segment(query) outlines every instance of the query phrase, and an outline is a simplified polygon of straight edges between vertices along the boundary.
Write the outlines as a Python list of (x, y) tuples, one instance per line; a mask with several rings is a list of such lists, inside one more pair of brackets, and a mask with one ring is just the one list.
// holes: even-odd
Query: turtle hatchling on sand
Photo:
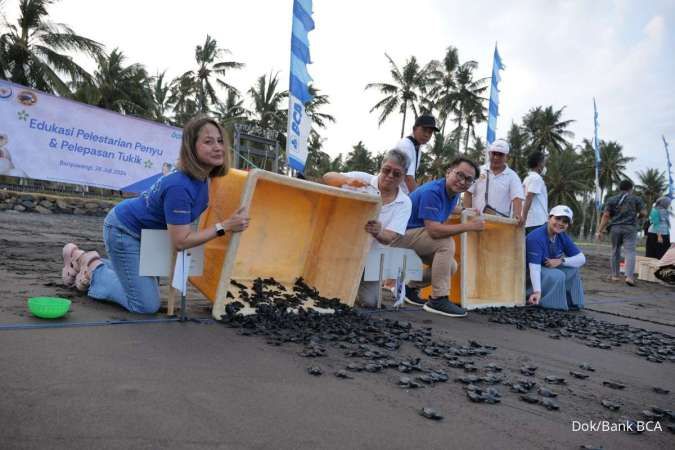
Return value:
[(443, 416), (437, 413), (434, 409), (426, 407), (420, 410), (419, 413), (422, 417), (433, 420), (439, 420), (443, 419)]

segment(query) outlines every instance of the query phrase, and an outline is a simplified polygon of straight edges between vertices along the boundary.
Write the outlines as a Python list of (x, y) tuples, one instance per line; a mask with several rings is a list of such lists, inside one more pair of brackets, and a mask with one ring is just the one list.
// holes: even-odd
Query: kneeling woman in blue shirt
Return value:
[(71, 243), (63, 248), (64, 266), (62, 273), (64, 283), (86, 292), (94, 299), (112, 301), (132, 312), (141, 313), (156, 313), (160, 305), (159, 285), (156, 277), (139, 276), (140, 254), (140, 238), (142, 229), (167, 229), (174, 248), (181, 250), (195, 247), (223, 235), (226, 231), (241, 232), (248, 227), (249, 219), (247, 214), (242, 207), (227, 219), (211, 228), (195, 231), (190, 224), (196, 220), (208, 206), (208, 178), (226, 175), (230, 167), (230, 148), (225, 141), (222, 127), (214, 120), (207, 117), (195, 117), (184, 126), (177, 170), (159, 178), (150, 189), (135, 198), (123, 201), (110, 211), (105, 220), (103, 229), (104, 241), (109, 260), (101, 259), (97, 252), (84, 252)]
[(584, 302), (584, 294), (579, 269), (586, 263), (586, 258), (566, 233), (573, 219), (573, 212), (568, 206), (559, 205), (550, 210), (548, 222), (530, 233), (526, 239), (527, 260), (532, 288), (527, 303), (541, 306), (545, 308), (563, 310), (583, 308)]

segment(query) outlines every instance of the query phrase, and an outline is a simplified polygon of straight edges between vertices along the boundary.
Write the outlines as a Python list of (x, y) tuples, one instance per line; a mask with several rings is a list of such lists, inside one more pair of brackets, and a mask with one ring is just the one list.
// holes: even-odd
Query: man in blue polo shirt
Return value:
[[(449, 301), (449, 280), (457, 266), (454, 260), (454, 241), (452, 236), (469, 231), (482, 231), (485, 226), (484, 221), (479, 219), (463, 224), (445, 224), (446, 221), (458, 203), (460, 194), (468, 189), (479, 176), (479, 168), (474, 162), (465, 158), (457, 158), (450, 164), (445, 177), (425, 183), (410, 194), (412, 210), (405, 235), (394, 240), (391, 246), (412, 249), (429, 268), (425, 270), (423, 282), (406, 285), (406, 302), (413, 304), (423, 306), (426, 311), (452, 317), (461, 317), (467, 315), (463, 309)], [(419, 288), (428, 285), (431, 280), (432, 292), (429, 301), (425, 302), (419, 298)]]

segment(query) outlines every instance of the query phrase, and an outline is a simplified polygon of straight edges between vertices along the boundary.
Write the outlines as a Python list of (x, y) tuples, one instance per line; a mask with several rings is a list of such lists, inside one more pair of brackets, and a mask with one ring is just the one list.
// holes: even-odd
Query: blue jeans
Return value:
[(104, 222), (103, 231), (104, 242), (109, 259), (102, 259), (103, 263), (94, 270), (88, 292), (89, 296), (95, 299), (115, 302), (131, 312), (146, 314), (152, 314), (158, 311), (160, 304), (159, 282), (156, 277), (139, 276), (140, 254), (140, 237), (126, 228), (118, 219), (113, 208), (108, 214)]

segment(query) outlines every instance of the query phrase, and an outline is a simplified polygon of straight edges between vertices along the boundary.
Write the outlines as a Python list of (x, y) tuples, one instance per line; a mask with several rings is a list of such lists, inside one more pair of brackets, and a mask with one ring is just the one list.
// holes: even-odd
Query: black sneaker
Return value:
[(420, 306), (424, 306), (427, 302), (419, 297), (419, 289), (410, 287), (411, 286), (405, 285), (405, 302), (412, 305)]
[(447, 295), (442, 297), (434, 298), (430, 298), (423, 307), (425, 311), (438, 314), (443, 315), (450, 317), (463, 317), (467, 315), (466, 311), (460, 307), (449, 301)]

